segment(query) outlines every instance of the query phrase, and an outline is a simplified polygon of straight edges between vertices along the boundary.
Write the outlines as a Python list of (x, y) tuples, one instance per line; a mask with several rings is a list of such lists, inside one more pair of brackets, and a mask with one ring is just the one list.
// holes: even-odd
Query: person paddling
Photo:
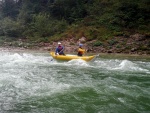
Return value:
[(81, 48), (83, 47), (83, 44), (79, 44), (78, 53), (77, 55), (79, 56), (83, 56), (84, 52), (85, 54), (85, 49)]
[(58, 45), (55, 51), (55, 55), (65, 55), (64, 52), (64, 47), (60, 44), (62, 43), (58, 42)]

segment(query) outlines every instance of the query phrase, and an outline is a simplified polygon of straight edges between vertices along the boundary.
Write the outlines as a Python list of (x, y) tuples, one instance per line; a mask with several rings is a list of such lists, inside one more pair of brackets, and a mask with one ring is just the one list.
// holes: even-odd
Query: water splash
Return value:
[(95, 67), (109, 70), (116, 70), (120, 71), (118, 70), (125, 71), (131, 71), (140, 72), (144, 72), (149, 73), (150, 71), (147, 69), (145, 69), (141, 67), (140, 66), (138, 62), (134, 63), (133, 61), (126, 60), (122, 60), (115, 59), (111, 60), (98, 60), (94, 61), (94, 63)]
[(74, 59), (69, 61), (65, 64), (72, 65), (85, 66), (89, 66), (87, 62), (81, 59)]
[(131, 71), (143, 71), (147, 72), (149, 70), (145, 69), (144, 69), (140, 67), (136, 64), (128, 60), (123, 60), (119, 65), (119, 66), (112, 69), (117, 70)]
[[(139, 61), (122, 60), (116, 59), (103, 59), (99, 58), (92, 62), (86, 62), (79, 59), (66, 62), (59, 62), (55, 60), (51, 60), (52, 57), (48, 55), (29, 53), (1, 52), (0, 57), (0, 111), (5, 113), (6, 112), (17, 112), (17, 110), (23, 112), (32, 112), (32, 110), (36, 110), (38, 112), (52, 111), (51, 108), (53, 106), (57, 109), (63, 109), (65, 113), (66, 111), (70, 112), (74, 109), (78, 109), (84, 112), (88, 112), (89, 109), (92, 111), (97, 112), (100, 110), (100, 112), (105, 112), (107, 109), (113, 112), (121, 112), (123, 108), (127, 109), (130, 113), (130, 111), (134, 113), (136, 108), (140, 112), (147, 110), (146, 106), (149, 106), (149, 80), (150, 64), (149, 62)], [(90, 106), (86, 111), (86, 106)], [(13, 106), (15, 104), (18, 106)]]

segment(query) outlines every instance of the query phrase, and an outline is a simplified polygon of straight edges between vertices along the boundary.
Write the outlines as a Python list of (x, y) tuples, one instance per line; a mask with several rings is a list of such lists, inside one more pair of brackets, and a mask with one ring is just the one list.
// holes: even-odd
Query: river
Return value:
[(87, 62), (80, 60), (73, 60), (66, 62), (60, 62), (55, 60), (46, 52), (17, 52), (1, 51), (0, 54), (0, 113), (149, 113), (150, 111), (150, 60), (148, 59), (121, 58), (99, 57), (91, 62)]

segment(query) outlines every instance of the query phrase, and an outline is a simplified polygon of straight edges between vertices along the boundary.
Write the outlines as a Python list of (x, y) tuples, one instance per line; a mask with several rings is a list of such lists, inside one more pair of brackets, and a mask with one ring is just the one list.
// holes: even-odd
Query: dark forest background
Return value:
[(73, 37), (77, 39), (83, 36), (87, 38), (87, 40), (104, 40), (112, 37), (113, 36), (126, 36), (130, 35), (134, 33), (138, 33), (150, 36), (150, 0), (0, 0), (0, 35), (1, 39), (10, 39), (25, 38), (33, 41), (33, 40), (38, 42), (42, 41), (46, 42), (53, 41), (62, 40), (66, 38)]

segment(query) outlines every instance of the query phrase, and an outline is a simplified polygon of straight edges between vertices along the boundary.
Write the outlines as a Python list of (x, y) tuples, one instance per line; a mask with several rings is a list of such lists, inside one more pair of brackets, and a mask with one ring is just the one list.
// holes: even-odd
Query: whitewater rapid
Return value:
[[(8, 112), (12, 111), (15, 112), (20, 109), (25, 112), (23, 108), (16, 107), (18, 106), (31, 108), (38, 108), (42, 103), (36, 98), (54, 97), (59, 94), (68, 94), (72, 95), (72, 93), (77, 91), (80, 89), (88, 90), (85, 88), (90, 88), (90, 90), (95, 91), (96, 94), (92, 95), (94, 99), (94, 95), (99, 95), (104, 93), (106, 95), (113, 93), (115, 98), (117, 94), (116, 92), (122, 93), (123, 95), (127, 95), (126, 99), (122, 97), (117, 97), (117, 100), (122, 103), (128, 103), (128, 96), (132, 98), (135, 96), (137, 96), (139, 91), (132, 93), (129, 89), (134, 89), (141, 90), (145, 95), (148, 99), (150, 89), (147, 86), (143, 88), (140, 84), (140, 78), (144, 77), (149, 79), (150, 73), (150, 62), (148, 61), (121, 59), (107, 59), (99, 57), (95, 59), (95, 61), (90, 62), (86, 62), (82, 60), (73, 60), (66, 62), (62, 62), (54, 60), (48, 53), (24, 52), (0, 52), (0, 111), (4, 112)], [(137, 83), (134, 81), (133, 85), (128, 85), (129, 81), (127, 81), (132, 78), (137, 78)], [(86, 98), (86, 96), (81, 98), (77, 96), (76, 99)], [(148, 81), (143, 82), (143, 84), (149, 84)], [(37, 102), (37, 104), (32, 104), (33, 100)], [(105, 96), (103, 99), (107, 101)], [(86, 102), (82, 104), (87, 104)]]

